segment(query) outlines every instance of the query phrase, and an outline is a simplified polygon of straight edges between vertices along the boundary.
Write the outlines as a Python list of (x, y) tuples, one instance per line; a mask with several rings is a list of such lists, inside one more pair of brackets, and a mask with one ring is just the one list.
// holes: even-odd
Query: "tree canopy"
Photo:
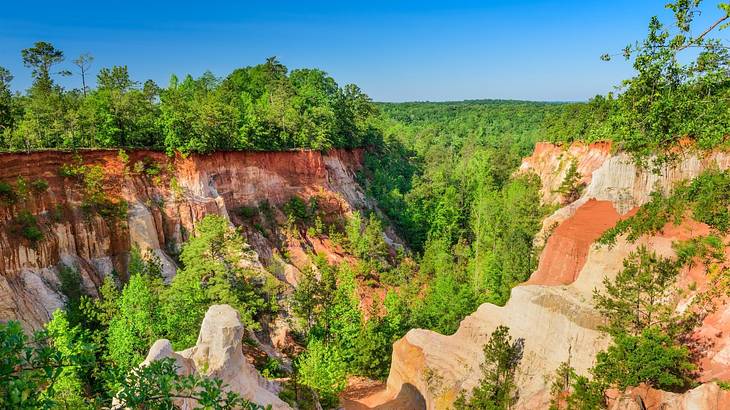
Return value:
[(21, 52), (24, 65), (32, 70), (34, 83), (23, 95), (10, 93), (10, 83), (13, 77), (7, 69), (0, 67), (0, 150), (29, 150), (49, 148), (96, 148), (127, 147), (146, 148), (187, 153), (223, 150), (282, 150), (300, 148), (322, 150), (359, 147), (367, 144), (377, 132), (372, 123), (377, 111), (370, 98), (354, 83), (341, 87), (324, 71), (317, 69), (298, 69), (290, 71), (273, 56), (262, 64), (237, 69), (222, 79), (207, 71), (197, 79), (189, 75), (179, 78), (173, 74), (167, 87), (161, 87), (149, 80), (142, 83), (131, 78), (127, 66), (102, 67), (98, 72), (95, 90), (87, 86), (87, 79), (94, 57), (86, 52), (72, 62), (79, 70), (79, 88), (66, 90), (55, 81), (55, 77), (73, 75), (69, 70), (55, 70), (65, 62), (65, 54), (50, 43), (41, 41)]

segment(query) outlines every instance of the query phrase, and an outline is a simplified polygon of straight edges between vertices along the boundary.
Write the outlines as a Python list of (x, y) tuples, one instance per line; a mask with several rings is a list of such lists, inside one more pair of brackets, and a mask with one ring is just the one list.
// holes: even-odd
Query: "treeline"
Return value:
[[(670, 25), (664, 25), (655, 17), (651, 19), (646, 39), (624, 49), (622, 55), (631, 62), (636, 72), (635, 76), (622, 82), (618, 94), (598, 95), (587, 103), (576, 103), (548, 118), (545, 124), (545, 137), (557, 142), (610, 140), (617, 142), (618, 148), (631, 152), (640, 159), (657, 153), (664, 157), (668, 150), (686, 141), (694, 142), (700, 149), (709, 149), (720, 146), (728, 147), (730, 132), (730, 49), (719, 39), (711, 37), (715, 30), (721, 30), (728, 25), (720, 24), (730, 17), (730, 5), (723, 3), (719, 5), (720, 12), (700, 9), (700, 2), (677, 1), (666, 6), (674, 12), (675, 21)], [(706, 29), (694, 27), (694, 31), (704, 33), (693, 37), (693, 17), (702, 11), (719, 22)], [(612, 55), (604, 55), (603, 60), (610, 60)]]
[(377, 110), (370, 98), (355, 85), (338, 86), (334, 79), (319, 69), (299, 69), (290, 71), (272, 56), (264, 64), (237, 69), (224, 78), (218, 78), (208, 71), (196, 79), (189, 75), (181, 79), (173, 75), (167, 87), (161, 87), (151, 80), (141, 83), (131, 78), (127, 66), (101, 67), (96, 77), (96, 88), (87, 87), (93, 58), (86, 53), (73, 61), (80, 88), (65, 89), (57, 83), (57, 77), (73, 75), (71, 71), (64, 69), (65, 54), (47, 42), (38, 42), (32, 47), (22, 50), (21, 55), (25, 66), (32, 70), (33, 84), (25, 93), (12, 93), (10, 86), (13, 76), (7, 69), (0, 67), (0, 150), (30, 150), (46, 148), (90, 148), (131, 147), (184, 152), (209, 152), (217, 150), (280, 150), (303, 148), (322, 150), (363, 146), (377, 133), (371, 122)]

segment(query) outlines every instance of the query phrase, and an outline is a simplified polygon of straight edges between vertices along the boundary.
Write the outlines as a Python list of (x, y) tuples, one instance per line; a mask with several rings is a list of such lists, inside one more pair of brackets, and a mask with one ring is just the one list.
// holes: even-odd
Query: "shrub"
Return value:
[(30, 185), (31, 188), (34, 192), (39, 194), (47, 191), (49, 186), (48, 182), (44, 179), (40, 178), (33, 180)]
[(258, 211), (257, 208), (253, 207), (243, 206), (241, 206), (234, 209), (234, 213), (243, 219), (248, 219), (252, 218), (257, 215)]
[(15, 219), (15, 223), (18, 234), (29, 241), (34, 245), (43, 239), (43, 233), (38, 225), (37, 218), (27, 210), (22, 210)]
[(296, 364), (298, 371), (298, 381), (302, 384), (309, 387), (318, 395), (320, 400), (325, 408), (335, 407), (338, 401), (338, 394), (343, 391), (346, 386), (347, 367), (341, 352), (336, 346), (316, 340), (312, 340), (309, 344), (306, 352), (297, 359)]
[(722, 171), (711, 169), (705, 171), (689, 183), (683, 182), (678, 184), (670, 195), (665, 195), (659, 191), (652, 192), (650, 201), (644, 205), (631, 217), (618, 222), (615, 226), (604, 233), (599, 239), (599, 243), (611, 245), (615, 243), (618, 236), (626, 234), (629, 241), (634, 241), (645, 234), (653, 234), (660, 231), (667, 223), (671, 222), (677, 225), (681, 223), (688, 209), (692, 209), (692, 216), (695, 220), (705, 223), (714, 229), (725, 234), (730, 228), (730, 170)]
[(282, 364), (281, 360), (276, 358), (268, 357), (263, 367), (259, 370), (262, 376), (268, 379), (273, 379), (285, 376), (285, 372), (283, 371)]
[(15, 190), (18, 197), (20, 199), (24, 201), (28, 198), (28, 194), (30, 189), (26, 180), (21, 176), (19, 176), (16, 181), (16, 185)]
[(126, 166), (126, 165), (129, 161), (129, 156), (124, 149), (120, 149), (118, 152), (117, 158)]
[(288, 202), (284, 204), (284, 211), (287, 216), (292, 219), (297, 223), (301, 224), (303, 223), (307, 223), (311, 216), (310, 210), (305, 201), (297, 196), (292, 196)]
[(60, 177), (67, 178), (82, 178), (86, 170), (86, 166), (80, 163), (77, 164), (62, 164), (59, 168), (58, 173)]
[(13, 186), (8, 183), (4, 182), (0, 182), (0, 202), (6, 205), (11, 205), (16, 203), (18, 198)]
[(646, 383), (653, 387), (666, 390), (680, 390), (689, 386), (692, 380), (692, 373), (696, 368), (690, 360), (690, 353), (687, 347), (677, 345), (671, 338), (655, 325), (644, 329), (640, 334), (636, 336), (621, 334), (614, 337), (614, 344), (596, 356), (596, 364), (592, 371), (596, 379), (604, 381), (608, 385), (615, 386), (622, 390), (628, 387)]
[(561, 185), (553, 192), (561, 194), (565, 204), (573, 202), (579, 198), (585, 186), (585, 184), (581, 182), (582, 175), (577, 170), (578, 163), (576, 159), (573, 159)]

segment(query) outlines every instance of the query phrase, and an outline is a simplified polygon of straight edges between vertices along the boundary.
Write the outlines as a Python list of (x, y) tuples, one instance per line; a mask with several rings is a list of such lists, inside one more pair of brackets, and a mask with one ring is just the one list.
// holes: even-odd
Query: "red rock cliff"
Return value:
[[(90, 150), (73, 153), (53, 151), (0, 155), (0, 180), (16, 187), (19, 177), (28, 183), (41, 178), (48, 182), (48, 190), (30, 190), (27, 196), (10, 205), (0, 203), (0, 320), (19, 319), (29, 329), (40, 327), (55, 309), (63, 305), (57, 273), (61, 264), (79, 269), (85, 289), (93, 295), (104, 277), (114, 270), (124, 273), (131, 247), (136, 245), (160, 256), (166, 276), (174, 275), (176, 265), (169, 255), (176, 252), (200, 219), (207, 214), (213, 213), (235, 218), (231, 211), (241, 206), (254, 206), (265, 201), (276, 207), (296, 195), (306, 199), (316, 194), (330, 212), (343, 214), (369, 205), (354, 179), (355, 172), (361, 167), (363, 152), (359, 150), (334, 150), (327, 154), (311, 151), (269, 152), (227, 152), (171, 158), (162, 153), (141, 150), (127, 151), (128, 159), (114, 150)], [(85, 190), (83, 177), (61, 177), (59, 170), (66, 164), (100, 166), (104, 172), (102, 188), (106, 197), (115, 203), (126, 201), (129, 210), (121, 221), (84, 208)], [(43, 240), (32, 243), (18, 233), (18, 216), (28, 212), (35, 217), (43, 234)], [(247, 233), (252, 246), (265, 258), (271, 254), (271, 246), (261, 234)]]

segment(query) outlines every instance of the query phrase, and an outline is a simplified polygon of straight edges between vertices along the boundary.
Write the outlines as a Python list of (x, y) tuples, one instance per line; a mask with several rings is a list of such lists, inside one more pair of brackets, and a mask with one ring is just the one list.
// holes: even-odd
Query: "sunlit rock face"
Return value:
[[(245, 331), (237, 311), (228, 305), (213, 305), (208, 310), (203, 320), (196, 345), (181, 352), (175, 352), (168, 340), (162, 339), (155, 342), (141, 366), (146, 366), (155, 361), (167, 358), (174, 359), (178, 374), (184, 376), (197, 374), (206, 377), (223, 380), (224, 390), (235, 392), (245, 399), (262, 406), (269, 406), (276, 410), (290, 409), (290, 406), (277, 397), (280, 387), (275, 383), (265, 380), (244, 357), (241, 345)], [(182, 409), (191, 409), (197, 407), (194, 399), (177, 399), (175, 405)]]
[[(329, 214), (343, 216), (354, 210), (371, 207), (354, 178), (362, 163), (363, 152), (359, 150), (334, 150), (328, 153), (311, 151), (267, 152), (222, 152), (205, 155), (168, 157), (164, 153), (140, 150), (126, 152), (128, 159), (114, 150), (89, 150), (76, 153), (54, 151), (0, 155), (0, 181), (16, 185), (18, 176), (29, 182), (40, 178), (48, 182), (48, 189), (42, 192), (31, 192), (26, 199), (13, 205), (0, 204), (0, 320), (19, 319), (27, 330), (37, 329), (48, 321), (53, 311), (65, 303), (59, 288), (58, 270), (61, 265), (72, 266), (80, 272), (83, 286), (88, 294), (95, 295), (105, 276), (115, 271), (124, 274), (133, 246), (139, 247), (143, 254), (151, 250), (160, 260), (165, 278), (169, 282), (177, 268), (173, 256), (194, 230), (197, 222), (207, 214), (218, 214), (236, 222), (235, 210), (242, 206), (254, 207), (266, 201), (276, 209), (295, 195), (305, 199), (317, 195), (322, 209)], [(99, 165), (104, 171), (103, 191), (110, 199), (127, 201), (127, 213), (124, 219), (106, 218), (84, 209), (84, 181), (58, 175), (63, 164)], [(35, 216), (44, 238), (34, 245), (17, 233), (16, 220), (23, 210)], [(270, 264), (274, 247), (273, 240), (252, 229), (245, 232), (247, 240), (259, 256), (261, 264)], [(298, 267), (282, 263), (282, 280), (297, 281)], [(339, 258), (336, 246), (322, 242), (317, 249), (331, 259)], [(275, 224), (283, 224), (286, 220), (280, 212), (274, 212)], [(142, 171), (143, 165), (157, 170), (153, 172)], [(285, 241), (287, 245), (296, 248), (296, 243)]]
[(628, 389), (621, 395), (613, 399), (609, 409), (614, 410), (660, 410), (718, 410), (730, 408), (730, 391), (724, 390), (716, 383), (705, 383), (682, 394), (656, 390), (644, 385)]
[[(672, 241), (708, 234), (709, 228), (690, 219), (677, 226), (669, 224), (657, 235), (644, 237), (632, 244), (620, 237), (614, 247), (599, 246), (595, 242), (603, 232), (647, 202), (651, 192), (657, 189), (666, 191), (679, 181), (693, 178), (709, 167), (730, 168), (730, 154), (719, 152), (703, 155), (687, 152), (672, 166), (663, 167), (655, 173), (637, 166), (627, 154), (612, 152), (609, 143), (595, 144), (576, 144), (566, 147), (538, 143), (533, 155), (524, 160), (518, 172), (535, 172), (542, 181), (541, 196), (546, 203), (562, 203), (562, 207), (544, 220), (542, 232), (535, 241), (544, 246), (537, 270), (526, 283), (513, 289), (510, 299), (504, 307), (486, 304), (464, 319), (454, 335), (444, 335), (421, 329), (412, 330), (394, 345), (393, 358), (386, 391), (378, 395), (377, 404), (386, 404), (404, 392), (422, 399), (427, 409), (445, 409), (450, 407), (461, 391), (473, 389), (481, 377), (479, 366), (483, 359), (482, 349), (492, 331), (499, 325), (509, 326), (511, 336), (525, 338), (525, 353), (518, 372), (519, 399), (516, 409), (549, 408), (549, 388), (555, 371), (561, 363), (569, 360), (578, 373), (584, 374), (593, 364), (596, 353), (606, 348), (610, 340), (597, 328), (602, 324), (600, 315), (593, 309), (592, 296), (594, 289), (601, 288), (605, 277), (613, 278), (621, 270), (623, 260), (641, 244), (662, 255), (673, 256)], [(730, 373), (730, 345), (723, 335), (730, 331), (730, 308), (726, 305), (705, 320), (699, 332), (712, 343), (702, 360), (703, 381)], [(567, 205), (556, 191), (574, 160), (585, 186), (579, 199)], [(707, 281), (700, 265), (681, 271), (678, 287), (693, 281), (700, 292)], [(666, 403), (684, 403), (669, 408), (722, 408), (718, 407), (692, 407), (695, 399), (673, 398)], [(686, 397), (704, 396), (711, 387), (704, 387)], [(692, 294), (687, 294), (677, 305), (685, 304)]]

